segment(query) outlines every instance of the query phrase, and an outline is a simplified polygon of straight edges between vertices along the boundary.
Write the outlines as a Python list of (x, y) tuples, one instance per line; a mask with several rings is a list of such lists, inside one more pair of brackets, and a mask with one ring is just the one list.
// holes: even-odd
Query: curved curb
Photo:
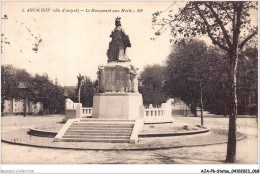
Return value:
[[(199, 134), (209, 132), (209, 129), (206, 129), (202, 130), (191, 131), (183, 132), (175, 132), (171, 133), (151, 134), (139, 134), (138, 136), (139, 138), (154, 137), (162, 137), (177, 136), (188, 135)], [(35, 127), (33, 128), (29, 128), (30, 131), (27, 133), (34, 136), (45, 137), (53, 138), (59, 133), (57, 132), (47, 131), (40, 129), (36, 129)]]
[[(132, 148), (120, 148), (116, 149), (112, 148), (83, 148), (67, 147), (49, 146), (39, 145), (22, 143), (14, 142), (2, 139), (1, 142), (2, 142), (15, 145), (20, 145), (32, 147), (45, 148), (54, 149), (73, 150), (89, 150), (98, 151), (96, 150), (103, 151), (143, 151), (156, 150), (160, 150), (176, 148), (177, 148), (196, 147), (212, 145), (223, 144), (227, 143), (227, 141), (218, 142), (214, 143), (201, 144), (185, 145), (160, 146), (158, 147), (142, 147), (134, 149)], [(243, 133), (240, 134), (243, 135), (236, 140), (238, 141), (242, 140), (246, 138), (246, 135)]]
[[(227, 141), (223, 142), (215, 143), (191, 145), (175, 146), (162, 147), (148, 148), (130, 149), (124, 148), (126, 149), (96, 149), (78, 148), (74, 148), (62, 147), (44, 146), (21, 143), (18, 143), (12, 142), (5, 140), (1, 140), (2, 142), (15, 145), (20, 145), (33, 147), (44, 148), (55, 149), (72, 150), (82, 150), (103, 151), (141, 151), (158, 150), (162, 150), (176, 148), (196, 147), (212, 145), (223, 144), (227, 143)], [(237, 138), (237, 142), (238, 141), (242, 140), (246, 138), (246, 136), (244, 136), (240, 138)]]
[(28, 134), (41, 137), (45, 137), (54, 138), (56, 136), (57, 132), (46, 131), (44, 130), (33, 128), (29, 128)]
[(188, 135), (199, 134), (209, 132), (209, 129), (205, 129), (205, 130), (192, 131), (182, 132), (166, 133), (158, 134), (139, 134), (140, 139), (141, 138), (150, 137), (162, 137), (173, 136), (177, 136)]

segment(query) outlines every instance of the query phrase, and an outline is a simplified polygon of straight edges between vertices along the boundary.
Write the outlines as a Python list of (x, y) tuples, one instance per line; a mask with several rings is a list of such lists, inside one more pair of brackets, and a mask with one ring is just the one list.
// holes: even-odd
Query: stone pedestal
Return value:
[(92, 117), (94, 118), (107, 119), (116, 119), (131, 120), (135, 120), (140, 118), (140, 108), (143, 104), (142, 95), (139, 93), (126, 93), (112, 92), (110, 93), (103, 93), (95, 94), (93, 102), (93, 112)]

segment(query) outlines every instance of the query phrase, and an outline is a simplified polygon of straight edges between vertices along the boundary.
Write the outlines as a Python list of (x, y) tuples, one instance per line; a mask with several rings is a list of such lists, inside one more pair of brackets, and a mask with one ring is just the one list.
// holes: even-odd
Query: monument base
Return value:
[(141, 115), (140, 113), (140, 106), (143, 105), (142, 95), (139, 93), (124, 93), (113, 92), (109, 93), (102, 93), (96, 94), (94, 95), (93, 104), (93, 109), (92, 118), (109, 119), (115, 119), (132, 120), (136, 120), (143, 117), (143, 112)]

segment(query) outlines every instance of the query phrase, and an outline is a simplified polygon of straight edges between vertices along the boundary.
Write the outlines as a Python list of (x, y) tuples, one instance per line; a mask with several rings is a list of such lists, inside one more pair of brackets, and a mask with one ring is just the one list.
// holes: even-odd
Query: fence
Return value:
[(83, 108), (82, 109), (81, 117), (91, 117), (92, 115), (93, 108), (87, 107)]
[(141, 113), (143, 112), (144, 123), (157, 123), (172, 122), (171, 108), (171, 104), (169, 103), (162, 103), (161, 107), (159, 108), (153, 108), (150, 104), (149, 108), (143, 108), (145, 107), (141, 106)]
[[(142, 118), (144, 119), (144, 123), (157, 123), (172, 122), (171, 107), (171, 103), (165, 102), (167, 103), (162, 103), (161, 107), (159, 108), (153, 108), (150, 104), (149, 108), (144, 108), (144, 106), (140, 106), (140, 116), (141, 120)], [(66, 109), (65, 113), (65, 117), (64, 121), (66, 121), (69, 119), (78, 118), (82, 118), (91, 117), (92, 115), (93, 108), (88, 107), (82, 108), (82, 104), (80, 103), (73, 103), (73, 108)]]

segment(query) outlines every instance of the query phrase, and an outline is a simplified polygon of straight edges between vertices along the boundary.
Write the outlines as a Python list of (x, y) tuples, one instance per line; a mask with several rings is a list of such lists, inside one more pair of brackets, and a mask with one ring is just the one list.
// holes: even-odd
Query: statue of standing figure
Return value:
[(115, 21), (115, 25), (116, 25), (115, 29), (112, 32), (110, 36), (112, 39), (112, 40), (109, 44), (109, 49), (107, 50), (108, 62), (113, 62), (111, 61), (120, 62), (129, 62), (130, 60), (126, 54), (126, 49), (127, 47), (131, 47), (131, 45), (128, 34), (126, 35), (121, 26), (120, 18), (117, 17)]
[(131, 92), (138, 92), (138, 86), (137, 71), (139, 69), (136, 68), (132, 65), (129, 66), (131, 67), (130, 72), (131, 86)]
[(105, 81), (104, 76), (104, 66), (103, 65), (99, 65), (98, 68), (97, 74), (98, 78), (98, 84), (97, 93), (101, 93), (105, 91), (104, 90), (105, 85), (103, 84), (105, 83), (104, 79)]

